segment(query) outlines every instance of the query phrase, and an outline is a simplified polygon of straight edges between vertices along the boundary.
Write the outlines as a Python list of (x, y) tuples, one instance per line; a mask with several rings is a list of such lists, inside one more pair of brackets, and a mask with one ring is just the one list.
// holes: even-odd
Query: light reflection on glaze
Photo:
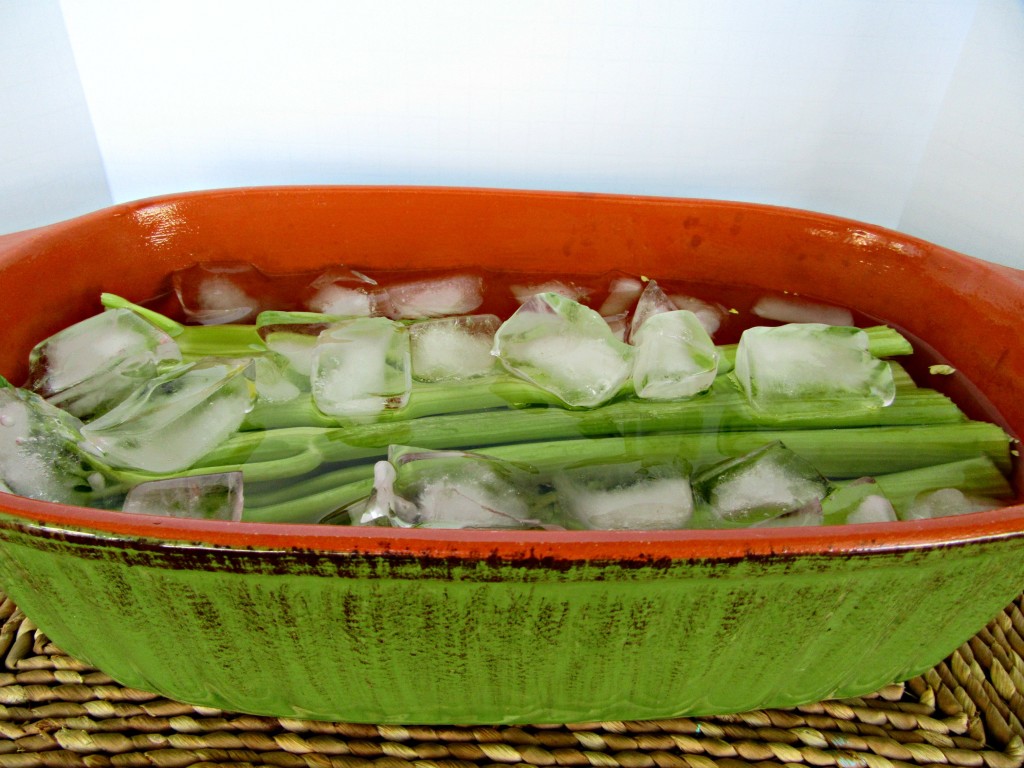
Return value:
[(166, 203), (139, 209), (134, 212), (134, 217), (141, 226), (150, 231), (145, 236), (150, 245), (161, 248), (171, 243), (179, 231), (187, 227), (187, 218), (184, 214), (179, 203)]

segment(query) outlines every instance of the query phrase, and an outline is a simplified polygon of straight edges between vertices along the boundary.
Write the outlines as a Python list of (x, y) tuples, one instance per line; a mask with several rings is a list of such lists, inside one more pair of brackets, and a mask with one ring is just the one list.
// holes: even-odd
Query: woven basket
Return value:
[(982, 631), (927, 674), (861, 698), (817, 703), (789, 710), (764, 710), (729, 716), (654, 721), (585, 723), (559, 726), (445, 727), (360, 725), (259, 717), (193, 707), (123, 686), (57, 649), (10, 600), (0, 595), (0, 768), (47, 766), (145, 766), (242, 765), (407, 768), (470, 768), (477, 766), (592, 766), (614, 768), (739, 768), (743, 766), (837, 766), (841, 768), (887, 768), (891, 766), (981, 766), (991, 768), (1019, 768), (1024, 762), (1024, 596), (1006, 609)]

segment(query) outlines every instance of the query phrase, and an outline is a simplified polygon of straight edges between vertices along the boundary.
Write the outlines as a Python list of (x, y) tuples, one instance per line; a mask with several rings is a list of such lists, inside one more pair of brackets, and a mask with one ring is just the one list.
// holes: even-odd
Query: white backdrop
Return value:
[[(898, 228), (978, 256), (1024, 266), (1024, 0), (449, 0), (433, 3), (399, 0), (375, 2), (199, 0), (62, 0), (59, 5), (102, 163), (102, 179), (113, 201), (208, 187), (285, 183), (438, 184), (619, 192), (740, 199), (814, 209)], [(57, 0), (35, 3), (0, 0), (0, 8), (55, 6)], [(0, 182), (3, 195), (27, 184)]]

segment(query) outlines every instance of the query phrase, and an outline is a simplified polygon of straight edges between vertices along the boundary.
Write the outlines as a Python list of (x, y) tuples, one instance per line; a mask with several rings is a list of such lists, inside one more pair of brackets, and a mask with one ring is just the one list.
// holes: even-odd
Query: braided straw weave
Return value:
[(883, 768), (911, 766), (963, 766), (983, 768), (1020, 768), (1024, 762), (1024, 596), (998, 616), (980, 633), (929, 672), (902, 685), (889, 686), (868, 697), (818, 703), (789, 710), (764, 710), (729, 716), (634, 722), (608, 722), (550, 726), (455, 727), (354, 725), (251, 716), (185, 705), (146, 692), (126, 688), (57, 649), (8, 598), (0, 598), (0, 768), (98, 766), (276, 766), (362, 768), (474, 768), (485, 766), (593, 766), (600, 768), (725, 768), (760, 767)]

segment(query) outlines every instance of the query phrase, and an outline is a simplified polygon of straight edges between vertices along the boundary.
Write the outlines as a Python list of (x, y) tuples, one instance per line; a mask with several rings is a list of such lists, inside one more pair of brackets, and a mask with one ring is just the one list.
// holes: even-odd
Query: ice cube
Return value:
[(509, 371), (554, 394), (571, 407), (595, 407), (615, 397), (630, 378), (634, 349), (615, 338), (602, 317), (595, 311), (555, 293), (544, 293), (532, 297), (502, 324), (495, 336), (493, 352)]
[(645, 289), (643, 282), (638, 279), (630, 277), (616, 277), (610, 283), (607, 296), (597, 311), (605, 318), (624, 315), (631, 309)]
[(630, 326), (628, 340), (632, 343), (641, 328), (648, 318), (657, 314), (679, 310), (675, 304), (654, 280), (649, 280), (638, 300)]
[(781, 442), (775, 441), (745, 455), (729, 459), (702, 470), (692, 478), (693, 489), (698, 500), (700, 526), (713, 528), (744, 527), (802, 510), (809, 505), (820, 504), (830, 489), (829, 482), (808, 462), (785, 447)]
[(241, 521), (243, 506), (243, 473), (238, 471), (155, 480), (141, 483), (128, 491), (122, 510), (127, 513), (165, 516), (179, 518), (232, 521)]
[(86, 447), (112, 466), (130, 468), (159, 473), (177, 472), (186, 469), (212, 450), (238, 429), (255, 398), (254, 387), (247, 374), (251, 373), (249, 362), (210, 362), (186, 364), (154, 378), (115, 408), (82, 428)]
[(495, 333), (502, 323), (495, 315), (469, 315), (427, 320), (414, 323), (410, 326), (410, 335), (412, 374), (415, 379), (428, 382), (463, 380), (487, 375), (495, 371), (497, 360), (491, 353)]
[(718, 367), (718, 353), (714, 344), (695, 314), (687, 310), (677, 310), (651, 315), (634, 337), (635, 358), (632, 376), (636, 393), (641, 398), (657, 400), (670, 400), (688, 397), (707, 391), (714, 383)]
[(845, 308), (795, 298), (774, 296), (764, 296), (755, 303), (750, 311), (757, 316), (786, 323), (816, 323), (839, 326), (853, 326), (854, 319), (851, 311)]
[(687, 466), (677, 460), (667, 460), (657, 463), (633, 461), (567, 469), (555, 475), (552, 482), (559, 501), (569, 519), (569, 526), (595, 530), (666, 530), (686, 528), (692, 516), (694, 505)]
[(830, 525), (896, 521), (897, 517), (892, 504), (872, 478), (861, 478), (846, 485), (833, 489), (822, 503), (824, 514), (824, 523)]
[(311, 363), (311, 388), (315, 404), (325, 414), (354, 421), (371, 421), (383, 411), (400, 409), (407, 403), (411, 388), (411, 371), (409, 333), (406, 325), (383, 318), (357, 318), (339, 322), (321, 333), (316, 342)]
[(390, 307), (388, 313), (393, 319), (414, 319), (469, 314), (478, 308), (483, 302), (483, 280), (480, 276), (465, 274), (421, 279), (389, 286), (387, 290), (387, 296)]
[(303, 381), (292, 368), (289, 361), (283, 356), (269, 352), (252, 360), (253, 370), (253, 379), (258, 400), (270, 403), (288, 402), (295, 399), (309, 388), (308, 374)]
[(313, 312), (335, 315), (343, 317), (374, 316), (383, 314), (386, 306), (377, 282), (360, 272), (339, 265), (326, 271), (309, 285), (309, 296), (304, 305)]
[(537, 283), (511, 285), (510, 290), (517, 301), (521, 306), (536, 295), (546, 293), (554, 293), (576, 302), (585, 303), (589, 297), (590, 290), (575, 283), (558, 280), (550, 280)]
[(81, 421), (50, 404), (34, 392), (14, 388), (0, 377), (0, 482), (12, 493), (31, 498), (64, 503), (86, 504), (89, 487), (83, 476), (89, 471), (84, 468), (75, 447), (80, 438)]
[(1000, 508), (1006, 505), (994, 499), (966, 494), (960, 490), (952, 487), (940, 489), (919, 494), (911, 503), (907, 509), (904, 518), (908, 520), (930, 519), (970, 513)]
[(846, 409), (869, 409), (888, 406), (895, 398), (895, 383), (890, 365), (868, 353), (868, 335), (861, 329), (820, 324), (789, 324), (776, 327), (754, 327), (743, 332), (736, 352), (734, 376), (753, 407), (766, 412), (782, 406), (788, 411), (825, 412), (838, 407)]
[(719, 304), (707, 302), (695, 297), (679, 294), (673, 294), (669, 296), (672, 303), (679, 309), (690, 310), (695, 314), (709, 336), (713, 336), (719, 330), (728, 312)]
[(398, 527), (516, 529), (538, 527), (541, 522), (531, 516), (531, 505), (536, 496), (537, 473), (532, 468), (473, 453), (454, 451), (424, 451), (402, 446), (392, 446), (388, 461), (376, 464), (374, 493), (356, 523), (376, 525), (385, 520)]
[(54, 404), (80, 418), (87, 419), (107, 411), (156, 373), (159, 362), (181, 360), (181, 355), (177, 345), (169, 335), (158, 329), (129, 309), (114, 309), (96, 315), (66, 328), (35, 346), (31, 352), (28, 386)]
[(311, 374), (313, 357), (317, 339), (322, 332), (345, 319), (340, 316), (309, 312), (292, 312), (264, 311), (259, 314), (256, 321), (257, 331), (268, 350), (286, 361), (294, 374), (301, 378), (302, 386), (308, 389), (308, 381)]
[(283, 308), (274, 306), (271, 282), (265, 274), (251, 264), (240, 262), (210, 262), (175, 271), (172, 275), (172, 284), (186, 317), (192, 322), (204, 325), (251, 322), (262, 309)]

